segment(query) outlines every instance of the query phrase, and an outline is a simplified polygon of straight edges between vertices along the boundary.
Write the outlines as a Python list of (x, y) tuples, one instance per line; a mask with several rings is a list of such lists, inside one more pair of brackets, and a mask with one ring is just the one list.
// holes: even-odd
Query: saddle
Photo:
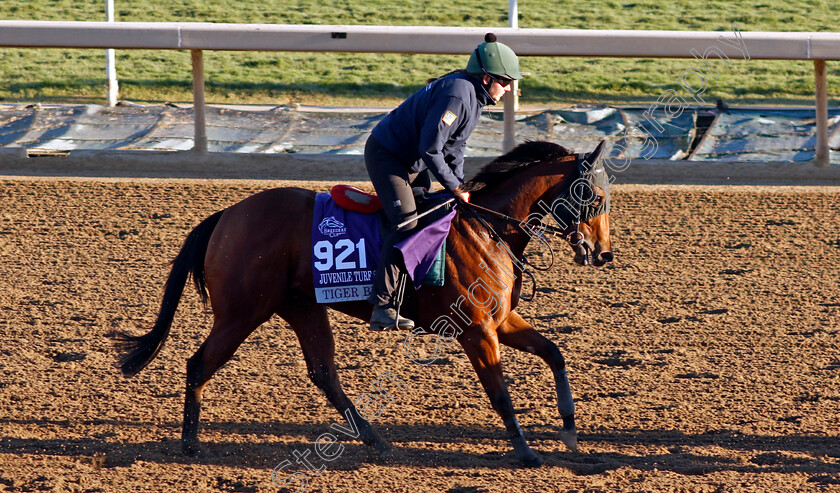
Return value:
[[(330, 194), (335, 203), (346, 210), (368, 214), (380, 213), (383, 209), (381, 202), (377, 196), (352, 186), (344, 184), (337, 184), (331, 188)], [(413, 189), (418, 215), (422, 214), (448, 199), (450, 195), (438, 193), (427, 193), (427, 189), (418, 187)], [(444, 209), (438, 214), (429, 214), (430, 218), (426, 219), (427, 215), (418, 220), (421, 227), (443, 217), (449, 209)]]
[(378, 197), (374, 195), (352, 186), (343, 184), (339, 184), (331, 187), (330, 194), (333, 200), (342, 208), (348, 210), (368, 214), (379, 213), (383, 207)]

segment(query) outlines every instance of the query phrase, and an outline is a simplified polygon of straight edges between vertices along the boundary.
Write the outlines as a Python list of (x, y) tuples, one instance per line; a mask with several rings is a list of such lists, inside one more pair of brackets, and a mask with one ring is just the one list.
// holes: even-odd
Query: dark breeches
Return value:
[[(371, 137), (367, 141), (365, 149), (365, 162), (367, 170), (381, 203), (390, 226), (388, 234), (383, 238), (382, 255), (374, 278), (373, 291), (368, 299), (370, 303), (381, 306), (388, 305), (396, 289), (402, 258), (394, 246), (415, 231), (417, 210), (412, 188), (417, 186), (429, 189), (431, 184), (428, 172), (410, 173), (405, 165), (400, 159)], [(406, 221), (412, 221), (400, 228), (396, 226)]]

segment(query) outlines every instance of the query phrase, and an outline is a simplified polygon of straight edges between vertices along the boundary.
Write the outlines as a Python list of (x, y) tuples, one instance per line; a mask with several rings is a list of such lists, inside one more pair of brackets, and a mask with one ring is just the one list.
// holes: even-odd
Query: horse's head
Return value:
[(611, 248), (609, 225), (610, 199), (610, 181), (603, 164), (604, 140), (591, 152), (577, 156), (578, 177), (561, 194), (554, 202), (551, 211), (554, 220), (565, 228), (564, 234), (575, 254), (574, 260), (577, 264), (600, 266), (612, 261), (614, 257)]
[(576, 155), (558, 144), (549, 142), (527, 141), (483, 167), (476, 176), (461, 186), (474, 194), (474, 200), (493, 210), (499, 210), (510, 217), (528, 216), (520, 224), (527, 233), (528, 239), (539, 239), (544, 242), (543, 232), (558, 230), (544, 221), (546, 213), (550, 214), (575, 252), (575, 260), (578, 264), (601, 266), (613, 260), (609, 236), (610, 182), (603, 163), (604, 142), (600, 143), (592, 153)]

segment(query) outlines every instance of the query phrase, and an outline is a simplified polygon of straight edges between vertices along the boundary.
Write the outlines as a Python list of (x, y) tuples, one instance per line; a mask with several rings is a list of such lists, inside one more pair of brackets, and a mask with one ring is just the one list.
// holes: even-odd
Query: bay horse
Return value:
[[(519, 262), (529, 241), (552, 229), (563, 234), (573, 250), (577, 264), (601, 266), (612, 260), (609, 231), (609, 186), (602, 160), (603, 141), (592, 153), (578, 155), (550, 142), (527, 142), (493, 161), (463, 186), (472, 193), (470, 204), (459, 204), (446, 241), (445, 282), (443, 286), (424, 286), (415, 292), (407, 315), (421, 327), (433, 327), (437, 317), (464, 322), (454, 339), (463, 347), (494, 409), (502, 419), (517, 459), (527, 466), (538, 467), (543, 461), (531, 450), (517, 421), (500, 362), (500, 344), (540, 356), (554, 373), (559, 412), (564, 423), (559, 437), (570, 450), (577, 450), (574, 405), (562, 355), (555, 344), (542, 335), (514, 311), (521, 296), (523, 265)], [(205, 304), (209, 296), (214, 320), (211, 333), (188, 362), (182, 434), (183, 453), (199, 453), (198, 427), (202, 390), (214, 373), (231, 358), (239, 346), (255, 329), (276, 314), (291, 326), (298, 338), (311, 379), (343, 417), (358, 428), (359, 438), (380, 453), (386, 453), (391, 445), (365, 420), (341, 388), (334, 359), (335, 345), (327, 314), (327, 307), (366, 321), (372, 308), (365, 300), (320, 305), (316, 302), (312, 271), (313, 253), (310, 242), (316, 192), (298, 188), (279, 188), (259, 192), (205, 219), (191, 231), (173, 262), (154, 327), (143, 336), (118, 333), (117, 347), (124, 352), (118, 364), (125, 377), (137, 374), (157, 355), (169, 333), (176, 309), (189, 275)], [(495, 279), (493, 306), (488, 309), (489, 292), (480, 296), (474, 288), (479, 279)], [(488, 252), (499, 245), (507, 247), (508, 254), (489, 257)], [(560, 224), (559, 228), (542, 222), (546, 214)], [(600, 170), (600, 180), (583, 179)], [(588, 208), (591, 214), (581, 216), (581, 210)]]

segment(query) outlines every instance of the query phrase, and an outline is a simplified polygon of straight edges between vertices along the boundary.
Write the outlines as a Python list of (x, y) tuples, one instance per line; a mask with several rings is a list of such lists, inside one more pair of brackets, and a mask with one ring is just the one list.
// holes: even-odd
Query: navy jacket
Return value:
[(437, 80), (416, 92), (379, 122), (372, 132), (372, 136), (387, 149), (401, 159), (412, 174), (428, 168), (446, 189), (452, 191), (464, 181), (463, 168), (464, 153), (467, 139), (474, 129), (484, 106), (495, 102), (481, 83), (480, 79), (473, 78), (463, 73), (455, 73)]

